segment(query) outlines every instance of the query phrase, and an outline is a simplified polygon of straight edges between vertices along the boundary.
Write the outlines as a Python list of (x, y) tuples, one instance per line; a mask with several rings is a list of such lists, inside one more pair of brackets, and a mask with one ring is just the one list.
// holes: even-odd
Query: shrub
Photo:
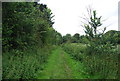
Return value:
[(26, 79), (33, 79), (37, 77), (38, 71), (42, 70), (43, 68), (43, 66), (47, 59), (52, 49), (52, 45), (51, 47), (47, 46), (46, 46), (43, 48), (33, 47), (29, 48), (25, 51), (17, 50), (12, 50), (9, 52), (7, 52), (3, 53), (3, 79), (21, 79), (19, 78)]
[(70, 54), (73, 58), (74, 59), (78, 61), (82, 62), (83, 65), (85, 69), (85, 74), (83, 75), (87, 75), (89, 78), (96, 79), (117, 79), (118, 73), (118, 54), (115, 53), (117, 53), (117, 49), (116, 46), (113, 46), (108, 43), (105, 45), (100, 45), (99, 47), (95, 47), (95, 44), (94, 47), (91, 48), (91, 46), (82, 44), (75, 43), (77, 44), (72, 43), (74, 44), (64, 44), (63, 47), (66, 52)]

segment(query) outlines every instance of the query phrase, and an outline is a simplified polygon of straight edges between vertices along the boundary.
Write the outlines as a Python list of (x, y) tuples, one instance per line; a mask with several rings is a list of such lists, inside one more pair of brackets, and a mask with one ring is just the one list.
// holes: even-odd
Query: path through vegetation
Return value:
[(70, 79), (81, 78), (85, 78), (80, 74), (79, 70), (80, 72), (80, 68), (82, 68), (82, 64), (80, 67), (80, 63), (77, 62), (70, 57), (69, 54), (65, 53), (62, 49), (63, 48), (56, 48), (58, 49), (54, 50), (48, 60), (48, 62), (45, 66), (45, 69), (41, 72), (39, 74), (38, 79)]

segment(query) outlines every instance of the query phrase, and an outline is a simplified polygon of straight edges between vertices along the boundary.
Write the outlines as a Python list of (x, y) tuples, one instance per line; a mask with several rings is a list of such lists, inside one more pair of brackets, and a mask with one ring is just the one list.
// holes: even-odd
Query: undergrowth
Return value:
[(3, 78), (6, 79), (21, 79), (19, 78), (26, 79), (33, 79), (37, 76), (37, 72), (41, 70), (43, 70), (43, 66), (42, 66), (46, 61), (50, 53), (53, 48), (52, 46), (45, 46), (42, 48), (36, 47), (32, 47), (28, 48), (25, 50), (24, 51), (20, 50), (12, 50), (8, 52), (7, 51), (3, 53)]
[[(86, 75), (89, 77), (87, 78), (94, 79), (117, 79), (118, 77), (118, 55), (116, 50), (118, 49), (116, 48), (113, 49), (112, 47), (110, 50), (110, 48), (106, 50), (104, 49), (106, 48), (101, 48), (105, 50), (100, 50), (101, 52), (102, 53), (94, 51), (93, 50), (95, 49), (90, 49), (87, 45), (76, 43), (72, 44), (68, 43), (70, 44), (66, 44), (62, 45), (63, 49), (73, 57), (73, 59), (77, 60), (75, 61), (79, 61), (83, 64), (85, 71), (84, 75)], [(87, 54), (90, 53), (89, 51), (93, 51), (92, 53), (95, 53), (93, 54)]]

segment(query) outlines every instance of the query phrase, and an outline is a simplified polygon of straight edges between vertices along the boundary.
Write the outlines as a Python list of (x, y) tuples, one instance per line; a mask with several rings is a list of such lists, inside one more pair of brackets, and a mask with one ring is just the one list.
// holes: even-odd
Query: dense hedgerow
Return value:
[[(51, 26), (54, 24), (53, 19), (54, 16), (49, 8), (44, 4), (38, 4), (38, 2), (3, 2), (2, 5), (2, 38), (3, 64), (3, 79), (20, 79), (18, 78), (25, 79), (32, 79), (36, 77), (38, 71), (43, 69), (43, 65), (46, 61), (53, 47), (53, 45), (60, 43), (60, 40), (61, 34), (60, 34)], [(59, 39), (59, 40), (55, 38), (58, 37)]]

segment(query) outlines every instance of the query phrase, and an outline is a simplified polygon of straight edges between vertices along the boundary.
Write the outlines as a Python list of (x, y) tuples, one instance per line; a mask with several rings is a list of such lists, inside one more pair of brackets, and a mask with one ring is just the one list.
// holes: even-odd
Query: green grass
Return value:
[(83, 79), (87, 77), (85, 75), (81, 75), (84, 73), (82, 64), (81, 63), (74, 60), (69, 56), (70, 55), (66, 53), (62, 50), (64, 49), (58, 48), (55, 50), (54, 50), (48, 60), (48, 62), (45, 66), (45, 69), (42, 71), (40, 71), (37, 78), (40, 79)]
[[(74, 44), (69, 44), (62, 46), (64, 48), (62, 48), (59, 46), (54, 46), (55, 49), (51, 49), (52, 47), (37, 48), (33, 48), (25, 50), (26, 51), (15, 50), (8, 52), (3, 53), (3, 60), (2, 58), (3, 64), (3, 79), (20, 79), (18, 78), (27, 79), (89, 79), (87, 78), (92, 79), (116, 79), (118, 68), (117, 70), (118, 65), (117, 56), (116, 54), (104, 54), (88, 55), (84, 54), (84, 52), (86, 48), (86, 46), (82, 44), (76, 44), (72, 43)], [(38, 50), (35, 50), (36, 49)]]
[[(102, 53), (102, 54), (98, 52), (96, 53), (95, 51), (95, 54), (91, 54), (89, 55), (85, 53), (89, 53), (88, 50), (93, 51), (93, 49), (86, 48), (88, 47), (84, 45), (79, 43), (78, 44), (74, 43), (69, 43), (71, 44), (65, 44), (62, 46), (65, 51), (66, 52), (72, 57), (74, 57), (72, 58), (78, 62), (81, 62), (84, 68), (83, 67), (83, 71), (84, 71), (82, 75), (85, 74), (86, 77), (92, 79), (116, 79), (118, 76), (117, 77), (118, 73), (118, 54), (116, 54), (117, 52), (112, 49), (112, 48), (108, 50), (104, 49), (106, 51)], [(100, 51), (104, 51), (102, 50), (100, 49)], [(107, 46), (106, 48), (108, 48)], [(117, 50), (116, 48), (115, 50)], [(78, 66), (77, 68), (79, 68)], [(81, 73), (80, 71), (79, 73)], [(112, 52), (109, 52), (110, 51)]]
[(21, 79), (19, 78), (26, 79), (35, 79), (35, 78), (37, 75), (38, 71), (39, 71), (43, 69), (43, 65), (46, 61), (47, 60), (50, 53), (52, 46), (51, 48), (47, 47), (41, 48), (33, 47), (35, 48), (28, 48), (27, 50), (23, 51), (19, 50), (15, 50), (8, 52), (3, 53), (3, 60), (2, 58), (3, 66), (2, 64), (3, 70), (2, 68), (3, 72), (3, 79)]

